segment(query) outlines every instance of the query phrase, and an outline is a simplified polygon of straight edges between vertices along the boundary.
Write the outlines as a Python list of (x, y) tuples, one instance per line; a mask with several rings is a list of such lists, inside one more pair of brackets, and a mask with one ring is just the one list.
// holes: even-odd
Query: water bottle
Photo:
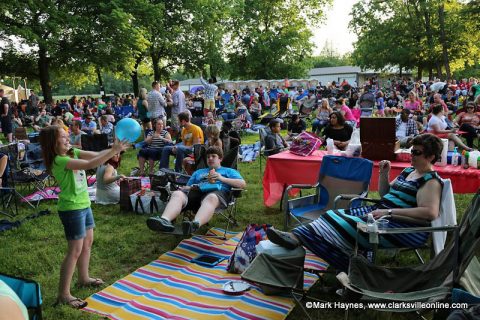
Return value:
[(463, 150), (462, 153), (462, 164), (464, 169), (468, 169), (469, 167), (469, 152), (465, 150)]
[(458, 166), (459, 164), (459, 155), (457, 149), (457, 147), (455, 147), (454, 150), (452, 157), (452, 166)]
[(334, 149), (334, 144), (333, 139), (329, 138), (327, 140), (327, 154), (331, 155), (332, 153), (333, 155)]
[(369, 234), (369, 242), (373, 244), (377, 244), (378, 242), (378, 227), (376, 222), (374, 218), (372, 213), (369, 213), (367, 217), (367, 231)]

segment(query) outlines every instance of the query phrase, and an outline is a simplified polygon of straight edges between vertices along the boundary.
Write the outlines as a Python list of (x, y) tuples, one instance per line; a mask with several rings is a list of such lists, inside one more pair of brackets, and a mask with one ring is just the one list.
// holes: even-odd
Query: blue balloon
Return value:
[(130, 118), (125, 118), (121, 120), (120, 120), (115, 127), (115, 132), (116, 136), (120, 141), (125, 140), (130, 141), (128, 142), (134, 143), (139, 137), (141, 133), (141, 127), (139, 123), (135, 120)]

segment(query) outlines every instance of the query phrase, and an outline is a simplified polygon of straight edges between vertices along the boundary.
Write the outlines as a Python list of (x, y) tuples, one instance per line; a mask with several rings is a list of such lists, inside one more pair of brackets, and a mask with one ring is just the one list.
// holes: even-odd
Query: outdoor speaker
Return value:
[(362, 147), (362, 157), (371, 160), (395, 160), (395, 147), (396, 137), (395, 133), (396, 129), (395, 118), (361, 118), (360, 123), (360, 139)]

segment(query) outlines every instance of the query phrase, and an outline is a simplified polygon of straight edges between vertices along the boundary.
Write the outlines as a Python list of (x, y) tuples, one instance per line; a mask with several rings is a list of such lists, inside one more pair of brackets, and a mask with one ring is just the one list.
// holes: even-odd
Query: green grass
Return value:
[[(25, 222), (20, 228), (0, 234), (0, 272), (33, 279), (40, 283), (44, 299), (43, 310), (46, 319), (96, 319), (101, 318), (93, 314), (74, 310), (68, 307), (52, 307), (56, 297), (59, 277), (60, 264), (66, 251), (66, 244), (61, 223), (56, 213), (55, 201), (41, 203), (40, 209), (50, 209), (53, 214)], [(95, 239), (92, 252), (91, 267), (91, 275), (105, 280), (107, 284), (111, 284), (150, 262), (175, 247), (177, 239), (171, 236), (154, 233), (147, 229), (145, 221), (148, 217), (131, 213), (120, 213), (118, 205), (104, 206), (93, 204), (92, 206), (96, 222)], [(235, 230), (242, 231), (248, 223), (267, 223), (277, 226), (283, 226), (283, 216), (278, 207), (266, 208), (263, 204), (263, 190), (259, 173), (259, 160), (252, 163), (239, 163), (239, 170), (247, 182), (247, 190), (238, 203), (238, 215), (239, 225)], [(123, 157), (120, 173), (128, 174), (133, 166), (137, 166), (136, 157), (136, 150), (129, 150)], [(343, 319), (343, 310), (316, 310), (314, 314), (316, 318), (331, 319)], [(463, 213), (473, 195), (454, 195), (459, 216)], [(74, 286), (71, 293), (84, 299), (97, 291), (94, 289), (81, 289)], [(404, 254), (400, 260), (402, 264), (415, 263), (414, 254)], [(253, 143), (259, 138), (255, 135), (243, 136), (243, 143)], [(219, 218), (215, 218), (211, 221), (210, 226), (224, 227), (224, 221)], [(315, 291), (323, 299), (333, 301), (337, 298), (333, 294), (325, 294)], [(296, 309), (290, 314), (289, 319), (298, 319), (304, 316)], [(365, 318), (373, 315), (369, 312), (356, 314), (352, 318)], [(20, 217), (33, 213), (22, 205)], [(327, 277), (326, 284), (333, 285), (336, 281), (331, 277)], [(403, 316), (394, 315), (393, 319), (403, 319)], [(75, 276), (73, 282), (77, 282)]]

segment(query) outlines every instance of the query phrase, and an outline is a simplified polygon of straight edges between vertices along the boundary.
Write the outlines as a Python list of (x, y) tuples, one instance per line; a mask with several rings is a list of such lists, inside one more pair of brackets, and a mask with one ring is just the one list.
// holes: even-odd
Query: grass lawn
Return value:
[[(0, 272), (33, 279), (40, 283), (44, 301), (43, 307), (45, 319), (96, 319), (100, 317), (93, 314), (75, 310), (66, 306), (53, 308), (57, 292), (60, 265), (66, 251), (66, 244), (61, 223), (57, 216), (56, 202), (48, 201), (40, 204), (40, 210), (50, 209), (52, 214), (26, 222), (20, 228), (0, 234)], [(96, 225), (90, 270), (92, 276), (102, 278), (109, 285), (132, 272), (138, 268), (149, 263), (165, 252), (174, 248), (177, 243), (175, 237), (154, 233), (147, 228), (145, 222), (148, 217), (131, 213), (120, 213), (118, 205), (104, 206), (92, 204)], [(264, 207), (261, 180), (258, 160), (252, 163), (239, 163), (239, 170), (247, 182), (247, 190), (238, 203), (238, 217), (239, 225), (235, 230), (241, 231), (249, 223), (267, 223), (277, 226), (283, 227), (283, 214), (278, 207), (268, 208)], [(137, 166), (136, 150), (130, 150), (123, 156), (120, 173), (128, 175), (132, 167)], [(344, 317), (343, 310), (317, 310), (316, 317), (326, 319), (340, 319)], [(456, 204), (459, 217), (462, 215), (473, 195), (455, 195)], [(85, 298), (96, 292), (96, 289), (83, 289), (73, 286), (72, 295)], [(416, 262), (412, 253), (401, 256), (401, 263)], [(335, 294), (324, 294), (317, 291), (321, 299), (335, 301)], [(213, 226), (224, 227), (224, 220), (214, 218), (209, 225)], [(299, 319), (304, 317), (299, 310), (294, 310), (288, 319)], [(253, 143), (259, 138), (255, 135), (244, 136), (244, 143)], [(33, 212), (26, 207), (22, 206), (20, 218)], [(364, 312), (351, 318), (367, 318), (373, 315), (369, 312)], [(327, 277), (327, 284), (334, 284), (333, 277)], [(394, 315), (392, 319), (403, 319), (403, 316)], [(76, 275), (72, 283), (76, 284)]]

